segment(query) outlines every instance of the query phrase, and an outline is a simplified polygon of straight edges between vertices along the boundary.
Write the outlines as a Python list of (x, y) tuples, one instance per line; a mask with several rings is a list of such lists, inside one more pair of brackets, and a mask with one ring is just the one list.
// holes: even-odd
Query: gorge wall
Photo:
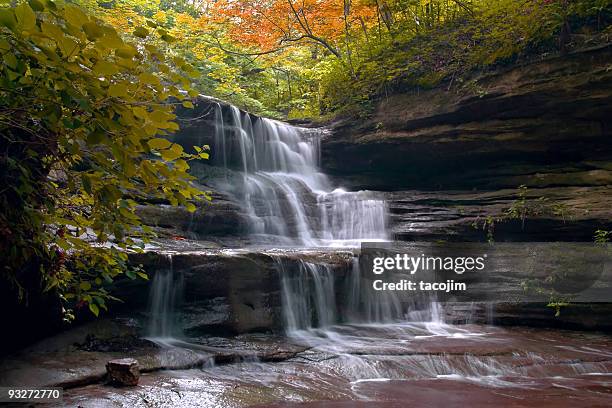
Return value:
[(342, 177), (357, 185), (379, 190), (418, 189), (433, 190), (514, 188), (522, 183), (537, 187), (564, 186), (600, 186), (612, 183), (612, 152), (610, 148), (612, 105), (612, 72), (610, 68), (612, 49), (610, 45), (576, 52), (567, 56), (537, 61), (475, 76), (462, 84), (389, 96), (379, 102), (373, 115), (365, 121), (340, 121), (333, 126), (333, 133), (322, 143), (322, 164), (325, 171)]
[(379, 102), (372, 116), (365, 120), (341, 120), (332, 125), (332, 132), (322, 140), (322, 168), (349, 187), (387, 191), (386, 196), (391, 215), (391, 228), (397, 239), (485, 240), (487, 233), (480, 228), (487, 217), (497, 218), (517, 201), (517, 186), (527, 185), (526, 199), (534, 203), (539, 200), (558, 210), (527, 214), (527, 221), (509, 220), (495, 226), (495, 239), (511, 241), (593, 241), (594, 230), (610, 230), (612, 215), (609, 209), (612, 179), (612, 93), (611, 46), (606, 45), (569, 54), (512, 66), (474, 76), (461, 84), (446, 84), (437, 88), (392, 95)]

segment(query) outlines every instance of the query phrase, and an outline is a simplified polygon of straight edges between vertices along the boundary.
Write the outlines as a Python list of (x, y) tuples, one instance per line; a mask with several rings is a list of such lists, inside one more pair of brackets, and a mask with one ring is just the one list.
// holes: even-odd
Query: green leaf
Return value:
[(184, 101), (182, 104), (183, 107), (193, 109), (194, 107), (193, 103), (190, 101)]
[(89, 194), (93, 193), (92, 192), (92, 187), (91, 178), (87, 175), (83, 175), (82, 180), (83, 187), (85, 191)]
[(89, 303), (88, 305), (89, 309), (93, 315), (94, 314), (97, 318), (99, 315), (99, 309), (97, 305), (93, 303)]
[(105, 132), (100, 129), (96, 129), (87, 136), (86, 144), (90, 145), (94, 145), (99, 144), (106, 140), (106, 136)]
[(14, 70), (18, 68), (17, 67), (18, 62), (16, 56), (13, 54), (6, 54), (3, 59), (6, 65), (12, 69)]
[(79, 284), (79, 288), (84, 291), (87, 291), (91, 289), (91, 283), (87, 281), (83, 281)]
[(35, 11), (44, 11), (44, 5), (38, 0), (29, 0), (29, 2), (28, 2), (31, 8)]

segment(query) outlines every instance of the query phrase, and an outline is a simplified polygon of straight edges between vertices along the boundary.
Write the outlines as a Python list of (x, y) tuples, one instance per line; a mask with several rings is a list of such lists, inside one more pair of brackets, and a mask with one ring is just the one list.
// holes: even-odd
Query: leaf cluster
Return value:
[(44, 0), (18, 1), (15, 6), (0, 8), (0, 166), (1, 174), (0, 251), (4, 256), (2, 276), (13, 285), (24, 300), (38, 289), (52, 291), (63, 299), (67, 318), (72, 316), (71, 307), (87, 307), (95, 315), (107, 307), (108, 285), (122, 275), (147, 277), (141, 270), (130, 270), (127, 260), (129, 251), (140, 251), (153, 233), (136, 214), (137, 205), (154, 199), (195, 210), (195, 202), (207, 196), (197, 188), (188, 172), (190, 160), (208, 158), (203, 149), (196, 155), (186, 154), (180, 145), (169, 142), (165, 137), (179, 129), (174, 112), (174, 105), (193, 106), (190, 99), (198, 94), (190, 86), (195, 72), (189, 64), (168, 59), (167, 54), (148, 41), (149, 29), (141, 26), (134, 33), (139, 41), (126, 41), (116, 30), (74, 4)]

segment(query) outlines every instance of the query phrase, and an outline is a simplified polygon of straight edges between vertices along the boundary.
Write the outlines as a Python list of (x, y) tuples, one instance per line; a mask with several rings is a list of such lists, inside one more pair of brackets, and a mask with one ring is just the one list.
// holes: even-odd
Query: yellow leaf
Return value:
[(141, 38), (145, 38), (148, 36), (149, 32), (146, 28), (142, 27), (138, 27), (134, 30), (133, 34), (137, 37)]
[(108, 90), (109, 96), (114, 97), (123, 97), (127, 96), (127, 87), (125, 83), (121, 82), (119, 83), (111, 84)]
[(176, 161), (174, 165), (175, 167), (176, 168), (181, 171), (185, 171), (190, 168), (189, 167), (188, 163), (184, 160), (182, 159), (180, 159)]
[(156, 85), (160, 84), (159, 78), (152, 74), (147, 72), (146, 72), (139, 75), (139, 79), (142, 83)]
[(166, 161), (172, 161), (182, 156), (183, 152), (183, 150), (181, 146), (177, 144), (173, 144), (171, 148), (166, 150), (161, 151), (162, 158)]
[(21, 30), (26, 31), (33, 31), (36, 27), (36, 15), (32, 8), (26, 3), (24, 2), (15, 8), (15, 14), (16, 18)]
[(44, 21), (41, 24), (41, 29), (44, 34), (53, 39), (57, 42), (61, 41), (61, 40), (65, 35), (61, 29), (56, 25), (48, 23)]
[(69, 4), (67, 4), (64, 9), (64, 16), (68, 22), (70, 24), (76, 27), (82, 27), (84, 23), (88, 23), (88, 18), (79, 7)]
[(83, 29), (87, 37), (90, 41), (96, 40), (104, 35), (104, 33), (101, 27), (97, 24), (93, 22), (88, 22), (84, 24), (83, 25)]
[(68, 37), (63, 37), (58, 41), (58, 45), (64, 57), (72, 56), (74, 54), (78, 47), (78, 45), (75, 41)]
[(44, 11), (44, 5), (38, 0), (29, 0), (28, 2), (31, 7), (34, 11)]
[(146, 109), (142, 107), (137, 106), (132, 109), (133, 115), (140, 119), (145, 119), (148, 117), (148, 113)]
[(130, 59), (134, 57), (137, 53), (137, 51), (134, 47), (130, 46), (129, 47), (125, 47), (116, 49), (115, 51), (115, 55), (122, 58)]
[(12, 9), (8, 8), (1, 8), (0, 11), (0, 26), (3, 26), (12, 29), (17, 25), (17, 21), (14, 13)]
[(162, 138), (156, 138), (148, 141), (148, 144), (151, 149), (161, 150), (162, 149), (166, 149), (172, 145), (172, 143), (166, 139)]
[(119, 70), (114, 64), (104, 61), (99, 61), (93, 68), (94, 73), (99, 75), (106, 76), (111, 76), (119, 72)]
[(156, 109), (151, 112), (150, 117), (152, 121), (157, 122), (163, 122), (174, 119), (175, 115), (169, 113), (159, 109)]

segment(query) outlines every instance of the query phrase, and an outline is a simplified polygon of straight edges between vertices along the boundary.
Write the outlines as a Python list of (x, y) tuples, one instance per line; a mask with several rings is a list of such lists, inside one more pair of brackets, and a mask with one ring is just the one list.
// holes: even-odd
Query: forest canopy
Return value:
[(496, 65), (567, 50), (573, 46), (584, 46), (609, 37), (610, 0), (260, 0), (181, 0), (175, 1), (113, 0), (107, 2), (87, 0), (79, 2), (91, 13), (103, 19), (127, 36), (137, 35), (135, 28), (148, 25), (161, 29), (171, 38), (181, 39), (173, 45), (174, 52), (189, 61), (201, 74), (194, 86), (200, 91), (268, 116), (296, 118), (314, 118), (342, 110), (367, 109), (372, 98), (410, 87), (430, 87), (446, 81), (458, 86), (466, 73)]

